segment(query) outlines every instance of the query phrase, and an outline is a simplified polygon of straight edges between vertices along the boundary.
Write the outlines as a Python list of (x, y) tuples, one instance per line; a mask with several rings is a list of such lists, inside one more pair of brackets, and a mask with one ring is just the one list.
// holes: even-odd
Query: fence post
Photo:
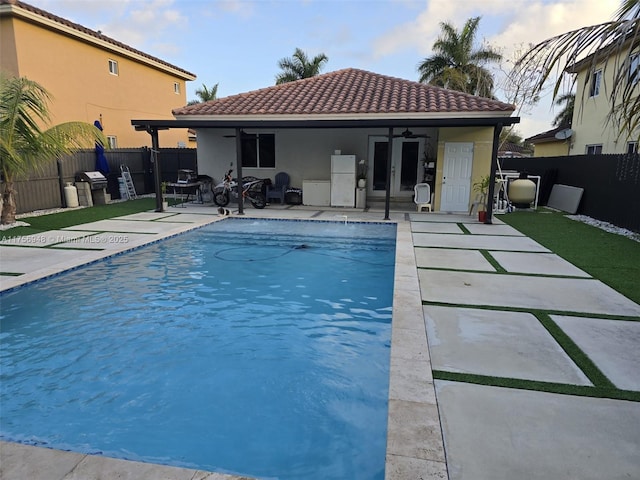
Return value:
[(66, 199), (64, 193), (64, 180), (62, 164), (62, 161), (59, 157), (57, 160), (57, 170), (59, 186), (60, 195), (62, 208), (66, 208), (67, 207), (66, 203)]

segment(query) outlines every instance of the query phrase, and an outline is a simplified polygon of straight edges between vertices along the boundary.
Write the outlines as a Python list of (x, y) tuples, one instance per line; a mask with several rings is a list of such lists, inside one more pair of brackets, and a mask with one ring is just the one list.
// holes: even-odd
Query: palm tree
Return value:
[(188, 105), (192, 105), (218, 99), (217, 98), (217, 92), (219, 84), (219, 83), (213, 85), (210, 90), (204, 83), (201, 88), (197, 89), (195, 93), (199, 98), (199, 100), (192, 100), (188, 102)]
[[(532, 47), (517, 62), (516, 67), (538, 72), (536, 84), (538, 91), (542, 89), (555, 72), (561, 72), (555, 82), (553, 94), (554, 100), (558, 98), (561, 87), (565, 84), (565, 72), (571, 72), (578, 61), (586, 55), (590, 55), (590, 71), (608, 57), (621, 57), (607, 68), (613, 68), (613, 81), (607, 86), (610, 105), (608, 120), (619, 126), (620, 136), (625, 131), (631, 134), (640, 124), (640, 97), (635, 89), (640, 73), (640, 69), (633, 70), (632, 57), (640, 40), (640, 0), (622, 0), (621, 5), (615, 14), (613, 20), (606, 22), (570, 31), (550, 38)], [(579, 92), (581, 106), (588, 91)], [(589, 88), (587, 81), (584, 89)]]
[(568, 94), (564, 94), (556, 98), (554, 104), (557, 106), (562, 107), (562, 109), (556, 116), (553, 121), (552, 125), (555, 127), (570, 127), (572, 123), (573, 114), (575, 103), (575, 93), (569, 93)]
[(52, 96), (39, 84), (26, 78), (8, 77), (3, 75), (0, 79), (0, 169), (4, 185), (2, 211), (0, 217), (0, 224), (14, 224), (16, 211), (14, 182), (17, 178), (28, 176), (32, 171), (61, 156), (69, 154), (78, 149), (91, 146), (96, 142), (106, 146), (107, 141), (103, 134), (91, 124), (82, 122), (68, 122), (42, 130), (40, 125), (48, 125), (49, 119), (48, 103)]
[(440, 22), (442, 33), (433, 46), (434, 55), (426, 58), (418, 65), (421, 82), (484, 97), (492, 98), (494, 85), (492, 73), (482, 65), (491, 62), (499, 62), (503, 56), (489, 47), (475, 49), (474, 45), (480, 17), (475, 17), (467, 20), (461, 32), (458, 32), (449, 22)]
[(278, 65), (283, 71), (276, 76), (276, 85), (294, 81), (306, 78), (310, 78), (318, 75), (329, 58), (323, 53), (316, 55), (313, 59), (309, 60), (307, 54), (297, 47), (292, 57), (279, 60)]

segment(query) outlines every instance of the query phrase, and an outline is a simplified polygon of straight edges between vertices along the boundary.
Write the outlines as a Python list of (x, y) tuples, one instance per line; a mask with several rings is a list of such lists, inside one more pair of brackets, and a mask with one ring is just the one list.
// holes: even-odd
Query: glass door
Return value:
[[(414, 187), (418, 180), (419, 160), (423, 147), (420, 139), (394, 138), (393, 143), (391, 170), (390, 197), (412, 197)], [(368, 193), (373, 197), (384, 197), (386, 186), (387, 175), (388, 137), (370, 137), (369, 146), (369, 162), (370, 172), (368, 186)]]

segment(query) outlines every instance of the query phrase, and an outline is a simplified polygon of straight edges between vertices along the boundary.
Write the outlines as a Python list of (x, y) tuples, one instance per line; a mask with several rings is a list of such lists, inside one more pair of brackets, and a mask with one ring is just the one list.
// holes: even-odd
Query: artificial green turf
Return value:
[(433, 378), (437, 380), (445, 380), (483, 385), (517, 389), (538, 391), (552, 393), (581, 396), (603, 398), (607, 398), (640, 402), (640, 392), (595, 386), (573, 385), (539, 381), (488, 376), (473, 374), (433, 370)]
[(77, 209), (45, 215), (25, 218), (23, 221), (31, 225), (16, 227), (0, 232), (0, 237), (2, 240), (14, 237), (41, 233), (52, 230), (56, 230), (72, 226), (131, 214), (151, 210), (155, 208), (155, 198), (144, 198), (140, 199), (132, 200), (104, 205), (97, 205), (92, 207)]
[(636, 303), (640, 303), (640, 243), (624, 236), (604, 231), (596, 227), (567, 218), (564, 213), (545, 210), (515, 212), (498, 217), (505, 222), (586, 272), (610, 286)]

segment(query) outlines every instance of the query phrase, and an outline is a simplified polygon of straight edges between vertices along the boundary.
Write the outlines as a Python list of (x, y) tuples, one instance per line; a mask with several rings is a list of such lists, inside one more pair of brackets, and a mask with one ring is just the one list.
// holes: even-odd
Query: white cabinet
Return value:
[(303, 189), (302, 196), (304, 205), (315, 206), (330, 206), (331, 186), (331, 182), (328, 180), (303, 180)]

